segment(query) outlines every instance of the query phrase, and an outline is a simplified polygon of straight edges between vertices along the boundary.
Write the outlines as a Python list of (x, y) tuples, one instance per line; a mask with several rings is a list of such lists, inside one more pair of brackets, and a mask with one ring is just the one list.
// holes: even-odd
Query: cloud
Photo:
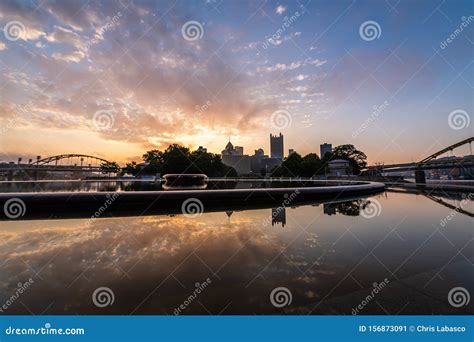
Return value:
[(286, 63), (278, 63), (273, 66), (267, 67), (261, 67), (257, 68), (257, 72), (264, 72), (285, 71), (289, 71), (298, 69), (301, 67), (312, 65), (319, 67), (325, 64), (327, 61), (323, 60), (307, 58), (307, 59), (300, 61), (293, 62), (285, 64)]
[(275, 13), (280, 14), (278, 15), (282, 15), (285, 12), (287, 8), (286, 7), (282, 5), (278, 5), (275, 10)]
[(53, 32), (45, 36), (45, 38), (48, 42), (53, 43), (72, 45), (74, 47), (78, 49), (85, 50), (85, 45), (79, 35), (73, 31), (63, 27), (55, 25)]
[(301, 74), (297, 76), (296, 75), (295, 80), (300, 81), (302, 81), (308, 78), (308, 75), (305, 75)]
[(67, 62), (73, 62), (77, 63), (81, 61), (84, 58), (85, 54), (81, 51), (74, 51), (70, 53), (63, 53), (57, 52), (52, 54), (52, 57), (57, 60), (61, 60)]
[[(35, 47), (40, 48), (45, 45), (44, 53), (31, 59), (27, 50), (18, 50), (19, 54), (30, 61), (29, 67), (40, 70), (38, 77), (29, 74), (24, 85), (9, 81), (5, 98), (13, 101), (17, 94), (27, 94), (35, 103), (34, 109), (28, 116), (29, 123), (39, 128), (66, 130), (91, 130), (94, 113), (100, 110), (113, 110), (115, 123), (111, 129), (95, 132), (102, 137), (112, 141), (136, 143), (144, 147), (165, 147), (171, 142), (192, 143), (199, 140), (203, 143), (213, 143), (217, 137), (241, 134), (261, 128), (263, 118), (274, 110), (271, 101), (262, 103), (257, 101), (250, 90), (254, 83), (246, 72), (251, 66), (243, 67), (232, 51), (232, 42), (220, 50), (221, 43), (213, 39), (210, 33), (196, 43), (187, 42), (181, 35), (181, 27), (184, 21), (168, 15), (158, 22), (152, 6), (131, 4), (126, 10), (110, 6), (106, 17), (95, 3), (90, 3), (74, 17), (73, 13), (79, 9), (76, 2), (65, 1), (47, 7), (46, 16), (35, 18), (35, 24), (48, 32)], [(123, 12), (119, 21), (91, 46), (88, 42), (88, 37), (94, 37), (106, 23), (106, 18), (112, 18), (118, 10)], [(196, 107), (204, 105), (209, 101), (213, 104), (206, 111), (196, 114)], [(74, 68), (64, 68), (64, 63), (75, 64)], [(51, 58), (45, 55), (46, 51), (50, 53)]]

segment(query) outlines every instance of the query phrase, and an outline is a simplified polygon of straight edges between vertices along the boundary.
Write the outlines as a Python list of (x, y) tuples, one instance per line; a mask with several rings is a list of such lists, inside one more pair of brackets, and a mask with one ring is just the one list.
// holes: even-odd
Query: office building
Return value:
[(280, 132), (279, 136), (270, 134), (270, 154), (271, 158), (276, 158), (282, 160), (284, 156), (284, 147), (283, 136)]
[(221, 151), (222, 162), (226, 165), (234, 168), (239, 175), (245, 174), (249, 174), (251, 171), (251, 157), (243, 155), (243, 147), (236, 146), (234, 149), (233, 144), (229, 141), (224, 150)]
[(332, 144), (325, 143), (320, 145), (320, 158), (323, 158), (324, 156), (327, 152), (332, 152)]

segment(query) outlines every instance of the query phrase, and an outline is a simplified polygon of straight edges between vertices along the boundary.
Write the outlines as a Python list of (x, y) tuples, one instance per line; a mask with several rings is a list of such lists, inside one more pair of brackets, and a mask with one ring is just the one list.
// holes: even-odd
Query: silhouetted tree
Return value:
[(353, 146), (355, 145), (347, 144), (338, 146), (332, 151), (330, 160), (341, 159), (349, 161), (352, 173), (356, 174), (360, 173), (361, 169), (367, 166), (367, 157), (364, 152), (358, 150)]
[(311, 153), (303, 157), (297, 153), (293, 153), (284, 160), (281, 166), (277, 168), (272, 172), (272, 176), (277, 177), (309, 177), (320, 174), (325, 174), (329, 161), (337, 159), (341, 159), (349, 161), (350, 171), (356, 174), (360, 173), (361, 168), (363, 168), (367, 165), (366, 161), (367, 157), (363, 152), (358, 150), (352, 145), (339, 145), (331, 152), (327, 152), (321, 160), (316, 153)]
[(140, 171), (140, 166), (139, 168), (138, 164), (134, 161), (127, 163), (125, 167), (122, 169), (123, 173), (130, 174), (134, 175), (133, 176), (137, 175)]
[(119, 165), (115, 162), (102, 162), (100, 166), (100, 169), (103, 174), (116, 173), (118, 173), (121, 169)]
[(131, 163), (127, 164), (128, 169), (133, 170), (132, 174), (154, 174), (159, 173), (163, 174), (178, 173), (203, 173), (210, 177), (233, 177), (237, 176), (236, 171), (232, 168), (223, 164), (220, 155), (199, 151), (192, 151), (188, 148), (177, 144), (172, 144), (165, 151), (155, 150), (148, 151), (143, 155), (143, 159), (147, 164), (145, 167), (137, 172), (136, 163)]

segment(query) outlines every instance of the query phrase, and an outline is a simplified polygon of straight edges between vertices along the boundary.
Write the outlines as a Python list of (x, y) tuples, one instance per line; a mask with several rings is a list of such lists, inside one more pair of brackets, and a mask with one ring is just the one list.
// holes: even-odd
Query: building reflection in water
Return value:
[(286, 208), (281, 206), (282, 207), (272, 208), (272, 226), (281, 223), (283, 228), (286, 224)]

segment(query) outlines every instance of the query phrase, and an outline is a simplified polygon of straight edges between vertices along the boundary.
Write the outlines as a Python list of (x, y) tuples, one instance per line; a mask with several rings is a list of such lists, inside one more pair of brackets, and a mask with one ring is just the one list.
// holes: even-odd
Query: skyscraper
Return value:
[(274, 158), (283, 159), (284, 153), (284, 149), (283, 136), (280, 132), (279, 136), (270, 134), (270, 148), (271, 158)]
[(326, 152), (332, 152), (332, 144), (325, 143), (320, 145), (320, 158), (323, 158)]

